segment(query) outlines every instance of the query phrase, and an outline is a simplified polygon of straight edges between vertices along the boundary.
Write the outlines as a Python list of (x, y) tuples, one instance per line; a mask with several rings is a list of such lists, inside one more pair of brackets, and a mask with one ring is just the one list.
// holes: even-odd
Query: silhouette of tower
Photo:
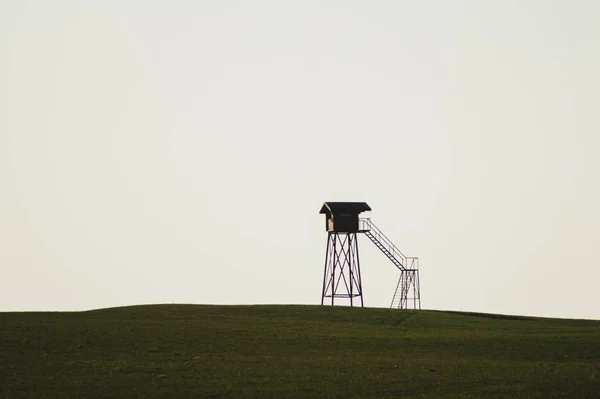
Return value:
[(419, 261), (417, 257), (406, 257), (379, 228), (368, 218), (359, 218), (359, 213), (372, 210), (365, 202), (324, 202), (319, 214), (326, 214), (326, 229), (328, 233), (323, 282), (321, 305), (325, 304), (326, 298), (331, 298), (331, 305), (335, 305), (335, 298), (349, 299), (350, 306), (354, 306), (356, 297), (360, 297), (360, 306), (364, 306), (358, 246), (357, 233), (364, 233), (369, 239), (391, 262), (401, 272), (392, 301), (391, 308), (406, 309), (410, 308), (421, 309), (420, 296)]
[(359, 213), (372, 210), (365, 202), (324, 202), (319, 214), (326, 214), (326, 228), (328, 234), (321, 303), (323, 306), (326, 298), (331, 298), (331, 305), (335, 305), (335, 298), (342, 298), (349, 299), (350, 306), (354, 306), (354, 298), (360, 297), (360, 307), (364, 306), (362, 291), (357, 235), (360, 231)]

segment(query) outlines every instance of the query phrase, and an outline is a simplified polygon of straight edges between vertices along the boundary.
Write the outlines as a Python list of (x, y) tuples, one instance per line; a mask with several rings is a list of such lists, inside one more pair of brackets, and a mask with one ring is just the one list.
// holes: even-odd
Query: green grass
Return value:
[(308, 306), (229, 306), (155, 305), (106, 309), (83, 312), (40, 312), (0, 313), (0, 398), (86, 397), (127, 398), (176, 397), (359, 398), (469, 398), (473, 397), (600, 398), (600, 321), (529, 318), (467, 313)]

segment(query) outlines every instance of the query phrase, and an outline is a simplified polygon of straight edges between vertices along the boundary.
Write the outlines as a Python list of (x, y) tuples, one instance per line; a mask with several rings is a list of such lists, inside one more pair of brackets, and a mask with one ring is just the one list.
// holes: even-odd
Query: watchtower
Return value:
[(366, 202), (324, 202), (319, 214), (326, 214), (326, 230), (328, 234), (321, 304), (323, 305), (326, 298), (331, 298), (331, 305), (334, 305), (335, 298), (346, 298), (350, 300), (350, 306), (354, 306), (354, 297), (360, 297), (361, 306), (364, 306), (362, 295), (362, 288), (357, 237), (357, 233), (361, 232), (360, 227), (359, 214), (365, 211), (370, 211), (371, 209)]
[(407, 309), (412, 306), (415, 310), (421, 308), (420, 298), (419, 261), (418, 257), (406, 257), (382, 232), (369, 218), (359, 218), (360, 213), (372, 210), (365, 202), (324, 202), (319, 214), (326, 214), (326, 230), (328, 234), (323, 283), (321, 305), (325, 304), (325, 298), (330, 298), (333, 306), (336, 298), (345, 298), (350, 300), (350, 306), (354, 306), (354, 297), (360, 297), (360, 305), (364, 307), (358, 248), (357, 233), (364, 233), (375, 246), (385, 255), (400, 272), (400, 277), (391, 304), (391, 308)]

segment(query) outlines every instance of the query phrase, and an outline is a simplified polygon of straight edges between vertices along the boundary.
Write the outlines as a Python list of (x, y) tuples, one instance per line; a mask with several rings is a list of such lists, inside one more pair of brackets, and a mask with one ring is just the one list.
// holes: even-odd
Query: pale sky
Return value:
[[(151, 303), (239, 304), (320, 304), (326, 237), (320, 207), (324, 201), (366, 201), (374, 210), (367, 214), (406, 255), (420, 257), (423, 308), (559, 317), (600, 318), (600, 208), (600, 1), (123, 1), (46, 1), (0, 0), (0, 310), (76, 310)], [(398, 270), (364, 236), (359, 238), (365, 306), (389, 307), (398, 276)]]

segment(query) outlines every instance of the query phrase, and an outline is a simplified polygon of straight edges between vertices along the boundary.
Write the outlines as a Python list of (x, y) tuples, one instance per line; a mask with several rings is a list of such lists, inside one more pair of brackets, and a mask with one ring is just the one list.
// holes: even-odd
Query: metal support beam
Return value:
[(391, 304), (391, 308), (404, 309), (421, 309), (420, 295), (419, 268), (407, 269), (401, 270), (401, 272), (393, 299)]
[(362, 291), (362, 286), (357, 238), (357, 233), (351, 233), (329, 232), (328, 236), (325, 262), (321, 304), (325, 304), (325, 298), (331, 298), (331, 304), (333, 307), (336, 298), (348, 299), (350, 306), (355, 306), (354, 298), (360, 297), (360, 307), (364, 306)]

